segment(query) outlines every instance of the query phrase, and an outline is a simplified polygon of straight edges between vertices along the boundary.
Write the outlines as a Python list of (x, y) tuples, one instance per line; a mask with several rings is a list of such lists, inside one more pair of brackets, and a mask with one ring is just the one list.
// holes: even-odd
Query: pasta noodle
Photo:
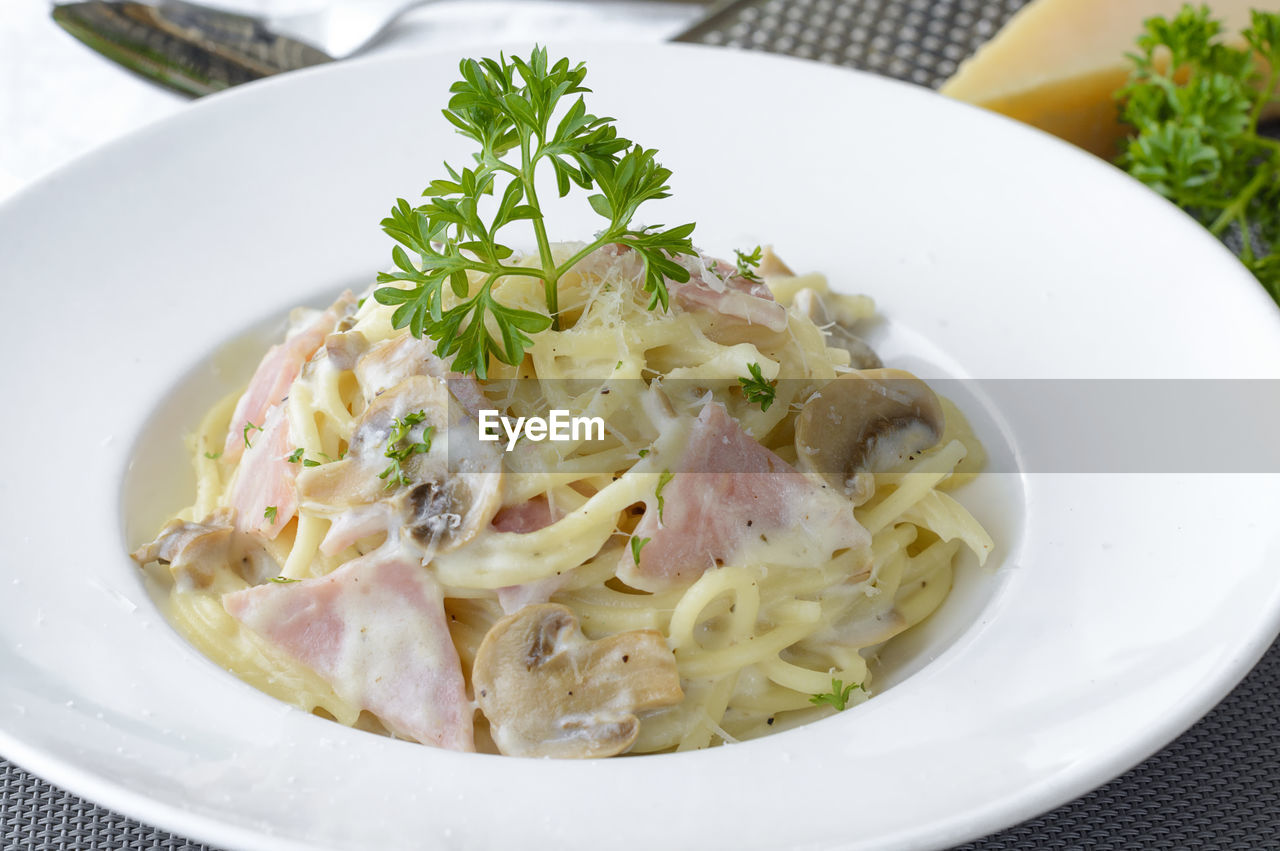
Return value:
[[(589, 643), (656, 630), (678, 675), (683, 700), (641, 712), (629, 753), (687, 750), (749, 739), (857, 704), (874, 688), (867, 662), (881, 644), (928, 617), (945, 598), (962, 544), (984, 561), (993, 542), (960, 502), (946, 493), (966, 457), (981, 452), (962, 419), (951, 415), (942, 441), (879, 470), (858, 472), (842, 495), (826, 469), (789, 470), (806, 463), (804, 408), (831, 384), (860, 380), (850, 353), (801, 310), (803, 298), (835, 300), (821, 275), (773, 275), (768, 294), (749, 295), (779, 311), (778, 328), (761, 324), (705, 297), (675, 300), (669, 313), (647, 310), (635, 258), (600, 250), (561, 279), (562, 328), (538, 334), (520, 365), (492, 364), (485, 382), (446, 375), (427, 344), (392, 326), (391, 309), (371, 298), (299, 317), (281, 352), (316, 326), (323, 340), (301, 359), (283, 400), (261, 419), (237, 420), (253, 388), (217, 404), (189, 440), (198, 481), (194, 501), (139, 557), (168, 588), (167, 616), (188, 639), (217, 663), (273, 697), (346, 724), (428, 740), (376, 705), (341, 661), (316, 661), (250, 616), (268, 593), (278, 598), (321, 583), (413, 540), (396, 512), (425, 496), (400, 474), (448, 442), (450, 473), (493, 504), (472, 530), (465, 512), (418, 514), (417, 564), (442, 600), (442, 618), (471, 700), (486, 639), (511, 611), (548, 602), (567, 607)], [(702, 533), (682, 527), (680, 517), (737, 511), (741, 477), (763, 473), (714, 467), (715, 446), (696, 459), (689, 450), (719, 423), (716, 441), (747, 441), (783, 476), (776, 509), (752, 508), (732, 544), (705, 544), (695, 565), (672, 559), (670, 576), (646, 565)], [(374, 456), (392, 472), (357, 499), (325, 490), (361, 459), (362, 429), (409, 387), (433, 393), (422, 374), (449, 384), (450, 420), (418, 435), (404, 410), (386, 418)], [(510, 418), (543, 416), (553, 408), (604, 421), (600, 439), (536, 440), (480, 444), (463, 434), (476, 425), (467, 395)], [(525, 278), (496, 283), (493, 295), (513, 307), (536, 305), (540, 295)], [(480, 717), (473, 742), (484, 750), (513, 740)], [(764, 406), (747, 394), (748, 365), (757, 365), (773, 399)], [(717, 295), (715, 263), (695, 258), (693, 283)], [(425, 456), (390, 462), (398, 434)], [(846, 298), (844, 314), (871, 315), (868, 298)], [(216, 556), (187, 555), (193, 548), (216, 538)], [(838, 524), (808, 503), (837, 506)], [(768, 502), (771, 486), (752, 495), (753, 505)], [(725, 504), (694, 503), (710, 490)], [(466, 472), (463, 462), (491, 465)]]

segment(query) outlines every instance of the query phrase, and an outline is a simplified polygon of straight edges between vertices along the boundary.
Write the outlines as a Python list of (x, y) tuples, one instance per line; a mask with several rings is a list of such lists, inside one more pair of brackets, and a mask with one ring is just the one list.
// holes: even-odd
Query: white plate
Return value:
[[(457, 58), (426, 55), (344, 64), (216, 96), (67, 168), (0, 208), (0, 270), (7, 316), (1, 502), (5, 540), (0, 620), (0, 752), (53, 782), (145, 821), (229, 848), (559, 847), (922, 848), (960, 842), (1035, 815), (1101, 784), (1170, 740), (1226, 693), (1268, 645), (1280, 621), (1274, 505), (1280, 504), (1280, 476), (993, 475), (967, 496), (998, 542), (995, 574), (966, 570), (953, 605), (903, 656), (894, 687), (844, 715), (761, 741), (692, 754), (579, 763), (454, 754), (363, 734), (284, 707), (220, 671), (180, 640), (155, 611), (125, 551), (184, 497), (176, 434), (218, 390), (243, 380), (253, 355), (225, 344), (388, 264), (390, 245), (376, 225), (396, 196), (414, 197), (446, 159), (462, 162), (468, 147), (438, 116)], [(699, 244), (717, 251), (771, 240), (797, 266), (828, 271), (837, 287), (874, 293), (888, 318), (879, 341), (891, 359), (912, 356), (941, 374), (989, 377), (1273, 377), (1280, 374), (1280, 318), (1263, 293), (1216, 243), (1175, 210), (1103, 164), (1038, 134), (908, 86), (791, 60), (684, 47), (601, 45), (557, 51), (589, 61), (594, 111), (619, 116), (623, 133), (662, 150), (676, 195), (647, 211), (649, 221), (699, 220)], [(1025, 435), (1000, 432), (1000, 411), (977, 413), (987, 443), (1016, 457)], [(576, 212), (552, 228), (561, 239), (589, 232), (592, 214)]]

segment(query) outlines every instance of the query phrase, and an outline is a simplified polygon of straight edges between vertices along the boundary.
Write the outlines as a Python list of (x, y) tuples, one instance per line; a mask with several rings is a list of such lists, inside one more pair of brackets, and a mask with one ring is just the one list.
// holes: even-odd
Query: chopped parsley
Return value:
[(748, 402), (759, 404), (762, 412), (767, 411), (774, 401), (776, 393), (775, 385), (763, 377), (759, 363), (752, 363), (748, 367), (751, 378), (739, 377), (738, 380), (743, 389), (743, 394)]
[(630, 546), (635, 564), (638, 566), (640, 562), (640, 554), (645, 545), (650, 542), (651, 538), (641, 538), (633, 536), (630, 540)]
[(865, 691), (861, 683), (852, 683), (846, 687), (840, 679), (832, 678), (832, 692), (814, 695), (810, 697), (810, 702), (815, 705), (829, 705), (838, 711), (843, 711), (847, 706), (847, 702), (854, 688)]
[(245, 448), (251, 448), (251, 442), (249, 436), (249, 432), (252, 430), (263, 431), (262, 427), (250, 422), (246, 421), (243, 431), (243, 437)]
[(286, 456), (284, 460), (290, 463), (297, 463), (301, 462), (304, 467), (313, 467), (320, 466), (321, 462), (311, 459), (304, 458), (304, 449), (300, 447), (294, 450), (290, 455)]
[(411, 430), (426, 419), (425, 409), (407, 415), (402, 419), (394, 420), (384, 455), (392, 462), (379, 474), (379, 478), (386, 480), (386, 488), (391, 488), (398, 484), (407, 485), (411, 483), (402, 465), (414, 455), (430, 452), (434, 426), (426, 426), (422, 431), (421, 441), (413, 441), (410, 437)]
[(659, 521), (663, 523), (664, 519), (663, 515), (665, 502), (663, 495), (663, 490), (667, 484), (671, 481), (674, 476), (669, 470), (664, 470), (660, 475), (655, 494), (658, 506)]
[(753, 282), (761, 283), (762, 279), (756, 271), (763, 257), (763, 250), (761, 246), (757, 246), (749, 254), (735, 248), (736, 262), (736, 272), (737, 276)]

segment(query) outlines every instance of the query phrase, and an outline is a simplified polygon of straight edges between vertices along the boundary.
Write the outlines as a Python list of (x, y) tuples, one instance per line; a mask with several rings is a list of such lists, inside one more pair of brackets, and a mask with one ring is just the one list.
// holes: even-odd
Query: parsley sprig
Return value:
[(760, 364), (754, 363), (748, 365), (749, 377), (739, 377), (738, 381), (742, 387), (744, 397), (748, 402), (759, 404), (762, 412), (766, 412), (773, 403), (776, 395), (776, 389), (773, 384), (763, 377)]
[(865, 690), (861, 683), (852, 683), (845, 687), (841, 679), (832, 678), (832, 692), (814, 695), (810, 697), (810, 702), (815, 705), (829, 705), (838, 711), (846, 709), (850, 695), (854, 689)]
[[(643, 289), (650, 294), (649, 309), (670, 304), (666, 280), (688, 281), (689, 272), (674, 260), (677, 255), (695, 253), (690, 239), (695, 225), (631, 227), (631, 220), (644, 202), (668, 197), (670, 172), (657, 162), (656, 153), (618, 135), (612, 118), (596, 116), (585, 109), (585, 66), (562, 58), (552, 64), (544, 48), (535, 48), (528, 58), (464, 59), (444, 117), (462, 134), (478, 144), (473, 166), (457, 169), (445, 163), (448, 178), (433, 180), (423, 194), (430, 200), (416, 207), (401, 198), (381, 226), (397, 243), (392, 252), (396, 271), (379, 274), (378, 281), (398, 285), (380, 288), (373, 293), (379, 304), (396, 305), (392, 325), (435, 340), (437, 356), (452, 359), (452, 370), (486, 378), (490, 356), (512, 365), (520, 363), (533, 334), (560, 325), (558, 281), (571, 267), (604, 244), (629, 246), (643, 261)], [(552, 168), (559, 196), (566, 197), (575, 185), (590, 192), (589, 205), (606, 223), (594, 239), (560, 265), (555, 263), (534, 178), (540, 166)], [(547, 315), (502, 304), (493, 294), (493, 285), (504, 276), (528, 276), (542, 281)], [(505, 263), (515, 252), (498, 238), (500, 230), (522, 219), (532, 223), (541, 265), (534, 268)], [(486, 195), (498, 199), (492, 214), (482, 213), (479, 202)], [(457, 303), (446, 309), (446, 282)]]
[(422, 454), (431, 451), (433, 426), (426, 426), (422, 431), (422, 438), (417, 441), (412, 440), (410, 433), (414, 427), (421, 424), (426, 419), (426, 412), (420, 410), (393, 421), (384, 456), (391, 459), (391, 463), (379, 474), (379, 478), (386, 480), (385, 488), (390, 489), (398, 484), (409, 485), (411, 481), (401, 465), (415, 454)]
[[(1191, 214), (1218, 237), (1240, 240), (1240, 258), (1280, 303), (1280, 141), (1258, 134), (1258, 121), (1280, 81), (1280, 13), (1252, 11), (1251, 25), (1241, 33), (1250, 47), (1234, 48), (1218, 41), (1221, 25), (1210, 17), (1209, 8), (1185, 5), (1174, 18), (1153, 17), (1144, 23), (1145, 31), (1137, 40), (1138, 54), (1129, 54), (1134, 66), (1127, 85), (1118, 93), (1123, 102), (1122, 119), (1137, 129), (1118, 161), (1128, 172)], [(1267, 73), (1254, 57), (1255, 51), (1270, 65)], [(1167, 49), (1167, 67), (1156, 60)]]

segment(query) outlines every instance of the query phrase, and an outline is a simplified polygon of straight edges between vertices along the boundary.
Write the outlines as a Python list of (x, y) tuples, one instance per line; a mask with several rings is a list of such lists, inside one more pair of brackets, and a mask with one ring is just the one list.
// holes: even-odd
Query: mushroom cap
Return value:
[[(324, 514), (337, 514), (350, 508), (385, 501), (392, 505), (406, 532), (421, 544), (433, 542), (437, 552), (451, 550), (467, 542), (489, 523), (501, 504), (501, 458), (494, 445), (478, 443), (475, 422), (451, 400), (444, 379), (415, 374), (377, 396), (356, 422), (348, 452), (343, 459), (303, 470), (298, 477), (299, 499), (309, 509)], [(416, 441), (428, 426), (432, 429), (430, 451), (409, 456), (401, 465), (410, 484), (403, 487), (379, 475), (389, 467), (386, 449), (395, 422), (419, 411), (425, 413), (425, 420), (409, 432)]]
[(493, 738), (502, 754), (517, 756), (575, 758), (612, 756), (629, 750), (639, 733), (639, 713), (679, 703), (683, 699), (675, 659), (662, 634), (654, 630), (635, 630), (592, 641), (583, 636), (576, 615), (564, 605), (548, 603), (528, 606), (495, 622), (479, 647), (471, 676), (478, 704), (490, 722)]
[(131, 556), (141, 566), (156, 562), (167, 565), (177, 583), (184, 588), (206, 588), (214, 581), (220, 569), (228, 569), (252, 584), (262, 582), (278, 568), (256, 537), (237, 531), (234, 524), (235, 511), (222, 507), (200, 523), (175, 519), (165, 525), (154, 540), (140, 547)]
[(853, 333), (850, 327), (838, 318), (832, 317), (820, 293), (810, 288), (798, 290), (792, 303), (796, 309), (822, 329), (829, 345), (847, 351), (850, 356), (850, 365), (857, 369), (878, 369), (883, 367), (883, 363), (875, 351), (865, 340)]
[(872, 369), (843, 375), (824, 386), (806, 401), (796, 419), (795, 440), (798, 466), (803, 470), (820, 474), (839, 488), (853, 488), (859, 474), (886, 470), (937, 444), (943, 434), (945, 422), (941, 404), (927, 384), (907, 371), (891, 369)]
[(352, 370), (360, 358), (367, 350), (369, 346), (368, 340), (362, 332), (349, 330), (329, 334), (324, 340), (324, 350), (332, 365), (336, 368), (342, 370)]

